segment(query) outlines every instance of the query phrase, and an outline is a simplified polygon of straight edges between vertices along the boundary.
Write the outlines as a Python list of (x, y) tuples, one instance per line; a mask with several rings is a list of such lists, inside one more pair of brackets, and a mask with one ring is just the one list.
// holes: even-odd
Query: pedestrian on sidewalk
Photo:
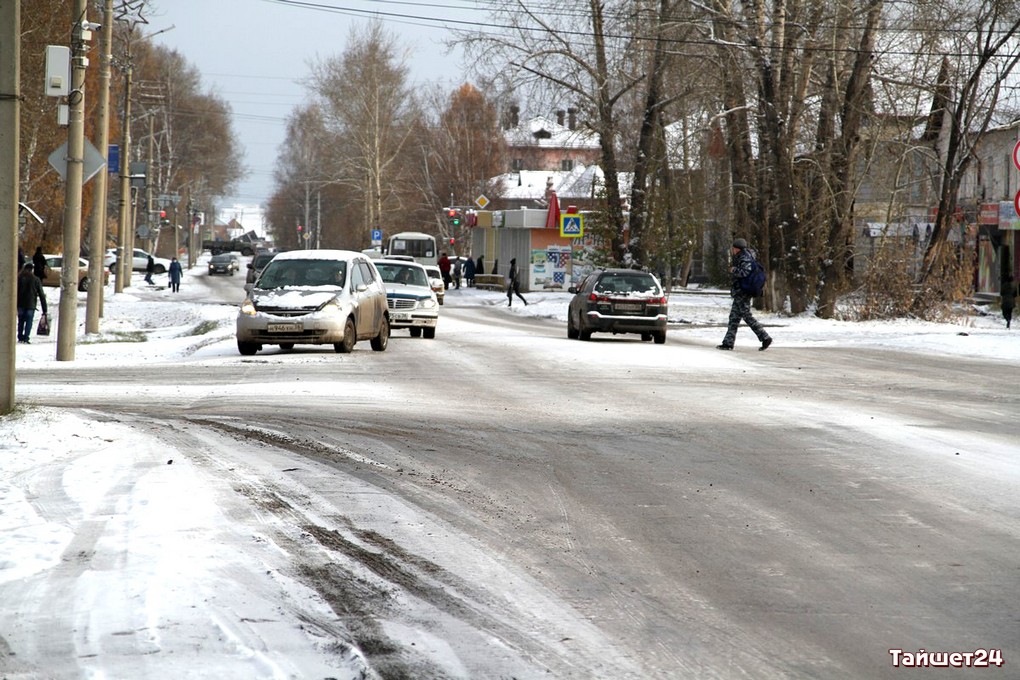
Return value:
[(528, 302), (521, 294), (519, 290), (520, 280), (520, 274), (519, 269), (516, 264), (516, 259), (512, 258), (510, 262), (510, 268), (508, 276), (507, 294), (508, 300), (508, 306), (512, 306), (513, 295), (515, 295), (527, 306)]
[(733, 350), (737, 331), (741, 320), (745, 321), (757, 337), (761, 344), (759, 351), (765, 351), (772, 343), (772, 339), (761, 324), (753, 315), (751, 310), (752, 296), (744, 291), (740, 285), (742, 280), (751, 274), (755, 260), (755, 252), (749, 248), (745, 239), (738, 238), (733, 241), (731, 249), (731, 291), (732, 303), (728, 323), (727, 331), (721, 344), (716, 347), (721, 350)]
[(1006, 323), (1006, 328), (1009, 329), (1015, 306), (1015, 300), (1017, 293), (1017, 287), (1012, 276), (1007, 274), (1002, 280), (1000, 295), (1001, 302), (1000, 303), (1002, 313)]
[(150, 285), (155, 285), (152, 277), (155, 270), (155, 265), (153, 257), (150, 255), (147, 256), (146, 273), (144, 281)]
[(41, 303), (43, 315), (47, 314), (47, 304), (41, 281), (35, 274), (33, 264), (26, 262), (22, 268), (17, 278), (17, 339), (19, 343), (29, 344), (37, 303)]
[(168, 271), (170, 285), (172, 292), (176, 293), (179, 292), (180, 283), (182, 275), (182, 268), (180, 263), (175, 256), (171, 261)]

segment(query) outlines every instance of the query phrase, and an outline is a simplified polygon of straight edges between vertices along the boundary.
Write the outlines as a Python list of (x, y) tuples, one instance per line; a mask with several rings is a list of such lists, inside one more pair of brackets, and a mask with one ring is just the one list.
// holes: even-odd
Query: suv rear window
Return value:
[(594, 287), (595, 292), (608, 293), (644, 293), (656, 295), (660, 295), (660, 290), (654, 278), (648, 275), (635, 272), (624, 274), (607, 274), (602, 276)]

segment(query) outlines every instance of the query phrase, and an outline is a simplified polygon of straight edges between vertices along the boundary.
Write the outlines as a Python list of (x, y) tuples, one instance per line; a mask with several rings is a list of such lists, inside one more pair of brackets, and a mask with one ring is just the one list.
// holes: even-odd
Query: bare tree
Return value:
[(342, 156), (337, 158), (339, 179), (357, 188), (362, 196), (364, 234), (370, 229), (388, 223), (388, 216), (395, 220), (404, 207), (406, 176), (405, 152), (417, 115), (416, 99), (408, 84), (408, 71), (405, 59), (395, 52), (394, 47), (399, 41), (385, 32), (378, 21), (362, 29), (352, 29), (346, 50), (341, 56), (325, 59), (314, 65), (309, 85), (320, 101), (327, 129), (332, 136), (343, 141)]

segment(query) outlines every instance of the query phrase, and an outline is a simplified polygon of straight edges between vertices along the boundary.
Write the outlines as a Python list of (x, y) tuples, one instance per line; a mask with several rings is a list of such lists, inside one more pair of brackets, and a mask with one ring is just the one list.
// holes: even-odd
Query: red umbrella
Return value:
[(549, 208), (547, 214), (545, 227), (558, 229), (560, 226), (560, 209), (558, 199), (555, 192), (550, 192), (549, 199)]

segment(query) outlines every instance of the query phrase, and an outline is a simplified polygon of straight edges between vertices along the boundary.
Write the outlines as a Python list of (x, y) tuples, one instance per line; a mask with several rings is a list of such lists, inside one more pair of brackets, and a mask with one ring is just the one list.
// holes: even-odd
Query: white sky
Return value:
[(235, 195), (224, 198), (223, 205), (265, 205), (272, 191), (272, 175), (279, 146), (284, 138), (286, 117), (306, 96), (300, 81), (309, 74), (309, 62), (343, 53), (351, 26), (363, 27), (374, 16), (382, 20), (386, 30), (397, 36), (408, 53), (412, 80), (459, 84), (464, 78), (457, 53), (448, 55), (441, 41), (449, 32), (445, 25), (449, 20), (482, 21), (483, 11), (468, 0), (451, 0), (440, 7), (400, 2), (386, 3), (357, 0), (340, 3), (323, 0), (296, 4), (338, 8), (332, 11), (319, 10), (267, 0), (148, 0), (146, 34), (175, 27), (152, 40), (178, 50), (198, 69), (208, 90), (228, 101), (233, 109), (233, 124), (250, 172)]
[[(159, 439), (85, 411), (32, 406), (34, 399), (57, 390), (86, 399), (90, 385), (38, 386), (19, 378), (17, 393), (22, 410), (0, 418), (0, 606), (0, 635), (16, 654), (0, 659), (5, 677), (178, 678), (221, 678), (358, 677), (361, 666), (356, 655), (337, 656), (317, 631), (301, 623), (308, 617), (329, 617), (328, 606), (314, 593), (289, 577), (287, 554), (263, 537), (263, 529), (238, 520), (251, 512), (237, 508), (237, 494), (197, 463), (201, 453), (177, 450)], [(202, 262), (186, 274), (179, 294), (145, 286), (137, 273), (127, 293), (108, 295), (100, 336), (79, 339), (74, 362), (55, 361), (55, 334), (17, 346), (17, 367), (73, 371), (78, 366), (146, 365), (157, 371), (182, 362), (236, 363), (239, 368), (273, 361), (272, 356), (239, 357), (232, 332), (236, 306), (205, 304), (209, 292), (200, 273)], [(960, 324), (906, 322), (853, 324), (761, 314), (776, 342), (770, 352), (823, 345), (864, 346), (952, 356), (997, 357), (1007, 368), (1020, 366), (1020, 327), (1006, 332), (1001, 316), (995, 311)], [(745, 326), (737, 336), (737, 352), (708, 351), (720, 338), (728, 309), (728, 296), (719, 291), (672, 295), (669, 320), (687, 327), (670, 331), (670, 343), (684, 343), (702, 367), (749, 365), (757, 355), (754, 337)], [(527, 578), (510, 572), (469, 541), (452, 536), (446, 558), (501, 593), (510, 586), (520, 610), (567, 612), (570, 608)], [(448, 305), (493, 305), (509, 315), (545, 316), (565, 322), (567, 293), (527, 293), (531, 305), (507, 307), (500, 293), (463, 289), (447, 292)], [(411, 642), (451, 677), (465, 677), (462, 661), (442, 640), (392, 624), (387, 634)], [(172, 398), (180, 404), (202, 397), (203, 388), (162, 383), (116, 386), (125, 397), (133, 390), (139, 400)], [(37, 644), (46, 631), (66, 631), (76, 668), (54, 667)], [(1004, 480), (1020, 478), (1014, 448), (989, 442), (979, 447)], [(247, 457), (234, 474), (271, 476), (289, 462), (267, 448), (257, 461)], [(556, 624), (581, 643), (613, 653), (597, 631), (565, 614)], [(394, 512), (411, 516), (430, 532), (453, 533), (394, 498), (388, 501)], [(868, 425), (909, 449), (909, 436), (894, 422)], [(93, 564), (107, 560), (107, 570), (76, 571), (73, 557), (83, 551), (94, 551)], [(588, 361), (614, 356), (611, 343), (591, 343), (585, 348)], [(107, 504), (113, 487), (128, 477), (132, 488), (115, 508)], [(145, 343), (116, 342), (117, 334), (141, 330), (149, 336)], [(659, 361), (663, 348), (647, 344), (634, 360)], [(357, 480), (346, 480), (352, 504), (367, 494)], [(549, 341), (549, 347), (566, 358), (574, 343)], [(225, 468), (236, 453), (226, 446), (214, 449)], [(79, 544), (89, 521), (97, 525), (91, 545)], [(456, 321), (441, 319), (439, 336), (458, 331)], [(322, 360), (313, 353), (306, 358), (286, 355), (287, 363)], [(205, 334), (190, 334), (203, 321), (215, 322)], [(280, 390), (252, 381), (245, 390)], [(57, 310), (57, 291), (47, 288), (52, 309)]]

